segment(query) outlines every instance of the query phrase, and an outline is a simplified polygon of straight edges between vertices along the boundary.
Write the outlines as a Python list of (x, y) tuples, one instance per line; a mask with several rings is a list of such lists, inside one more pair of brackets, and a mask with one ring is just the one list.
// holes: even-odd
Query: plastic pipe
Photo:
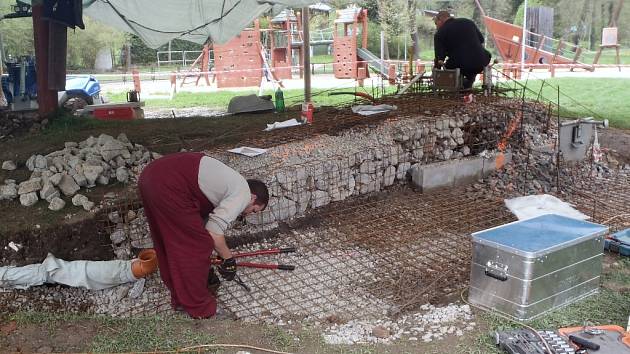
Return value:
[(131, 268), (133, 276), (138, 279), (143, 278), (150, 274), (154, 273), (158, 268), (157, 258), (156, 253), (154, 249), (144, 249), (138, 254), (138, 258), (133, 261), (132, 262)]

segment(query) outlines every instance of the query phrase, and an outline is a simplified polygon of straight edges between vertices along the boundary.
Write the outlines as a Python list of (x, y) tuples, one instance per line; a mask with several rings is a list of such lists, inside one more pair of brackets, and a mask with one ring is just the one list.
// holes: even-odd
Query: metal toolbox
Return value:
[(605, 226), (552, 214), (549, 214), (500, 226), (472, 234), (473, 248), (470, 283), (469, 301), (473, 304), (493, 309), (514, 318), (521, 320), (529, 320), (561, 306), (568, 304), (597, 292), (599, 287), (604, 245), (604, 236), (609, 229)]

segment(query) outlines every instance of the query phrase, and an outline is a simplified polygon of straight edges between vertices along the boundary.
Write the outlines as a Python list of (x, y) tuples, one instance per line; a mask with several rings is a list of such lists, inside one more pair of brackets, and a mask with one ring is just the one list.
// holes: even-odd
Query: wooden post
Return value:
[(311, 90), (311, 73), (309, 69), (311, 64), (309, 51), (304, 49), (310, 45), (309, 7), (303, 7), (302, 10), (302, 25), (303, 29), (302, 50), (303, 64), (302, 66), (304, 74), (304, 103), (308, 105), (312, 103)]
[(37, 69), (36, 74), (38, 95), (37, 93), (38, 110), (42, 119), (52, 113), (57, 109), (58, 103), (57, 91), (49, 89), (48, 71), (49, 53), (49, 22), (43, 19), (43, 2), (33, 2), (32, 13), (33, 31), (35, 47), (35, 52)]
[(616, 47), (615, 45), (616, 53), (616, 63), (618, 66), (620, 73), (621, 71), (620, 53), (620, 47), (618, 44)]
[(366, 77), (366, 70), (363, 66), (359, 66), (357, 69), (357, 77), (358, 83), (360, 87), (364, 87), (364, 80)]
[(132, 69), (132, 74), (134, 85), (134, 90), (138, 92), (141, 92), (141, 84), (139, 72), (137, 68), (133, 68), (135, 69)]
[(599, 59), (602, 53), (603, 48), (601, 45), (596, 53), (593, 63), (593, 65), (599, 64), (598, 63)]
[(388, 72), (389, 82), (391, 84), (395, 84), (396, 82), (396, 66), (395, 64), (391, 64), (390, 63)]
[(555, 70), (554, 65), (557, 57), (560, 53), (564, 46), (564, 42), (561, 40), (559, 40), (559, 42), (553, 57), (552, 58), (550, 65), (550, 70), (552, 78), (553, 77), (555, 77)]
[[(533, 63), (535, 66), (538, 62), (537, 57), (540, 50), (544, 44), (545, 40), (546, 40), (546, 36), (543, 35), (537, 47), (533, 57)], [(534, 67), (530, 67), (530, 72), (532, 71)]]
[[(573, 59), (573, 64), (575, 64), (577, 63), (582, 51), (582, 48), (578, 46), (577, 48), (576, 46), (576, 53)], [(570, 69), (571, 73), (574, 69), (574, 67), (571, 67)]]

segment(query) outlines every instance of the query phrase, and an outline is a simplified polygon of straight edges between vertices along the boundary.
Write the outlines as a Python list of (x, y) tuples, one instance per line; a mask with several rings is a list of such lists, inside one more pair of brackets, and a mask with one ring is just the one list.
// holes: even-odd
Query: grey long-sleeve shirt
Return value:
[(203, 156), (200, 162), (198, 181), (200, 189), (203, 193), (214, 206), (213, 212), (209, 215), (205, 227), (209, 232), (215, 235), (223, 235), (233, 221), (242, 213), (249, 203), (251, 199), (251, 193), (246, 179), (236, 171), (217, 160), (207, 156)]

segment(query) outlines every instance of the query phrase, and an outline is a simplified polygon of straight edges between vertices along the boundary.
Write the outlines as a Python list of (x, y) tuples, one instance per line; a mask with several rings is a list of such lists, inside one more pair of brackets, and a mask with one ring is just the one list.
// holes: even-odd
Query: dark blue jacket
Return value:
[(460, 68), (463, 73), (480, 73), (483, 69), (490, 61), (491, 55), (483, 46), (484, 38), (478, 28), (473, 21), (465, 18), (453, 18), (446, 21), (438, 30), (434, 36), (435, 61), (444, 60), (449, 57), (444, 66), (449, 69)]

